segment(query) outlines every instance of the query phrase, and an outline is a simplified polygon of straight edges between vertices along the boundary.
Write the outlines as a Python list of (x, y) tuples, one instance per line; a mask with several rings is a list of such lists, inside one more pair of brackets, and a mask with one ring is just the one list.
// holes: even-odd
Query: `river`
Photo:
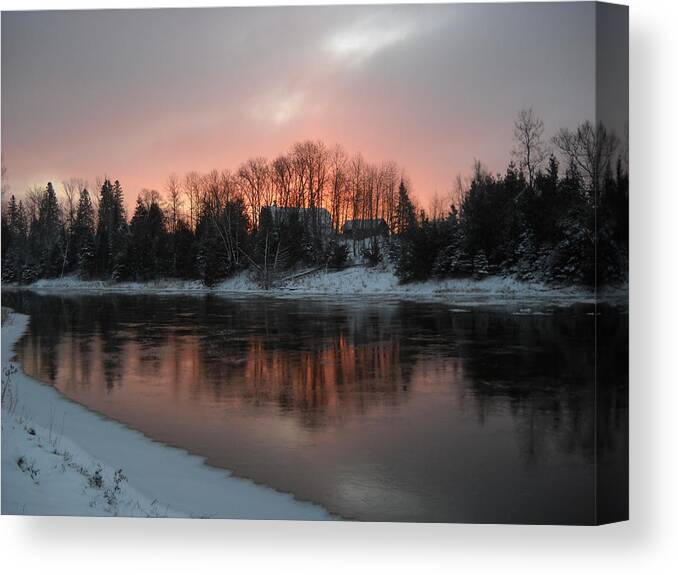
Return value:
[(587, 304), (564, 307), (478, 306), (365, 298), (344, 300), (158, 295), (40, 295), (27, 291), (3, 291), (3, 304), (31, 317), (28, 331), (17, 345), (18, 357), (26, 373), (56, 388), (65, 396), (160, 441), (205, 457), (207, 463), (322, 505), (342, 518), (374, 521), (561, 523), (593, 523), (595, 503), (613, 513), (625, 513), (613, 488), (594, 492), (602, 477), (622, 491), (628, 483), (628, 313), (621, 308)]

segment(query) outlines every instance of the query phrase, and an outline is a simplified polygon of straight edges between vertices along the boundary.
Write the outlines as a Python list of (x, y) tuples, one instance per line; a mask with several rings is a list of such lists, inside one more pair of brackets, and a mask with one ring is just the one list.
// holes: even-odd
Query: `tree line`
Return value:
[(460, 192), (458, 205), (453, 204), (446, 217), (430, 219), (423, 211), (417, 216), (412, 206), (406, 212), (408, 216), (395, 249), (396, 272), (402, 281), (416, 281), (436, 277), (482, 277), (492, 274), (510, 275), (522, 280), (535, 280), (558, 284), (605, 285), (624, 283), (628, 278), (629, 200), (629, 184), (626, 153), (618, 137), (603, 125), (584, 122), (574, 130), (562, 129), (551, 139), (552, 150), (543, 137), (543, 122), (530, 110), (520, 112), (515, 124), (513, 157), (504, 174), (490, 175), (480, 162), (476, 162), (470, 184)]
[[(562, 130), (548, 143), (543, 136), (543, 123), (529, 110), (520, 113), (515, 125), (513, 157), (504, 174), (491, 174), (477, 161), (469, 183), (458, 179), (456, 195), (446, 208), (427, 213), (415, 205), (406, 180), (396, 163), (370, 164), (359, 154), (350, 156), (339, 146), (329, 148), (321, 142), (303, 141), (272, 161), (261, 158), (248, 159), (237, 170), (169, 176), (164, 196), (146, 189), (139, 195), (133, 213), (128, 218), (121, 183), (106, 179), (90, 191), (82, 180), (64, 182), (61, 200), (50, 182), (43, 190), (30, 190), (20, 202), (13, 195), (2, 207), (2, 281), (21, 283), (78, 273), (81, 278), (143, 281), (165, 277), (201, 280), (209, 286), (247, 268), (267, 288), (281, 275), (297, 268), (323, 265), (340, 269), (351, 255), (339, 233), (345, 220), (383, 218), (392, 233), (389, 238), (367, 241), (360, 254), (370, 266), (389, 258), (402, 282), (439, 278), (503, 274), (558, 283), (605, 284), (624, 280), (627, 273), (628, 235), (628, 172), (618, 137), (603, 126), (585, 122), (573, 130)], [(291, 208), (283, 221), (276, 221), (267, 206)], [(318, 219), (325, 209), (331, 217), (331, 230), (324, 229)]]

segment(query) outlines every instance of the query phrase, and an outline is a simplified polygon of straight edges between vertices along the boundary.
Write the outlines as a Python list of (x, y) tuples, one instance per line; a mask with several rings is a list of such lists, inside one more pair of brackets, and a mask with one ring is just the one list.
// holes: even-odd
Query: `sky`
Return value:
[(424, 205), (435, 194), (448, 194), (458, 173), (468, 174), (476, 157), (494, 172), (504, 170), (510, 158), (514, 120), (519, 109), (531, 107), (543, 120), (547, 137), (563, 126), (572, 127), (595, 116), (595, 17), (592, 3), (551, 4), (361, 6), (91, 11), (2, 13), (2, 150), (11, 192), (19, 195), (27, 187), (79, 176), (93, 182), (98, 175), (119, 179), (130, 203), (142, 188), (163, 190), (170, 173), (232, 169), (251, 156), (276, 157), (298, 140), (319, 139), (330, 145), (337, 143), (373, 162), (395, 160), (411, 181), (414, 193)]

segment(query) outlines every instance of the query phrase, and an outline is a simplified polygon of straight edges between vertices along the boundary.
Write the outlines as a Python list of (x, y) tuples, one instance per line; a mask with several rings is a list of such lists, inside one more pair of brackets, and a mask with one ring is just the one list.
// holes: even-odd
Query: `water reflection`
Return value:
[(594, 317), (589, 306), (528, 315), (499, 309), (455, 309), (440, 304), (405, 302), (328, 303), (257, 298), (232, 300), (215, 297), (92, 296), (62, 297), (15, 292), (3, 294), (7, 304), (32, 316), (27, 335), (17, 348), (26, 372), (57, 387), (65, 395), (170, 444), (204, 455), (210, 463), (321, 503), (345, 517), (374, 520), (536, 522), (590, 523), (593, 519), (593, 463), (599, 463), (603, 477), (621, 474), (617, 484), (624, 487), (627, 438), (627, 315), (608, 308), (598, 316), (598, 453), (594, 448)]

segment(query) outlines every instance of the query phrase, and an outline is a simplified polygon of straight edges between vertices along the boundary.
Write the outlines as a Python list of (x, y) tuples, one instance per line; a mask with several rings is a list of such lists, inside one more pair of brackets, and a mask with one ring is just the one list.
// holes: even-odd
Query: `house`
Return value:
[(332, 233), (332, 217), (326, 208), (307, 208), (281, 207), (274, 205), (262, 207), (260, 215), (260, 221), (270, 215), (274, 227), (289, 223), (292, 218), (296, 217), (305, 226), (310, 230), (317, 230), (323, 235), (328, 235)]
[(385, 237), (389, 235), (389, 228), (386, 222), (382, 217), (378, 219), (356, 219), (346, 221), (342, 229), (343, 235), (358, 240), (380, 236)]

